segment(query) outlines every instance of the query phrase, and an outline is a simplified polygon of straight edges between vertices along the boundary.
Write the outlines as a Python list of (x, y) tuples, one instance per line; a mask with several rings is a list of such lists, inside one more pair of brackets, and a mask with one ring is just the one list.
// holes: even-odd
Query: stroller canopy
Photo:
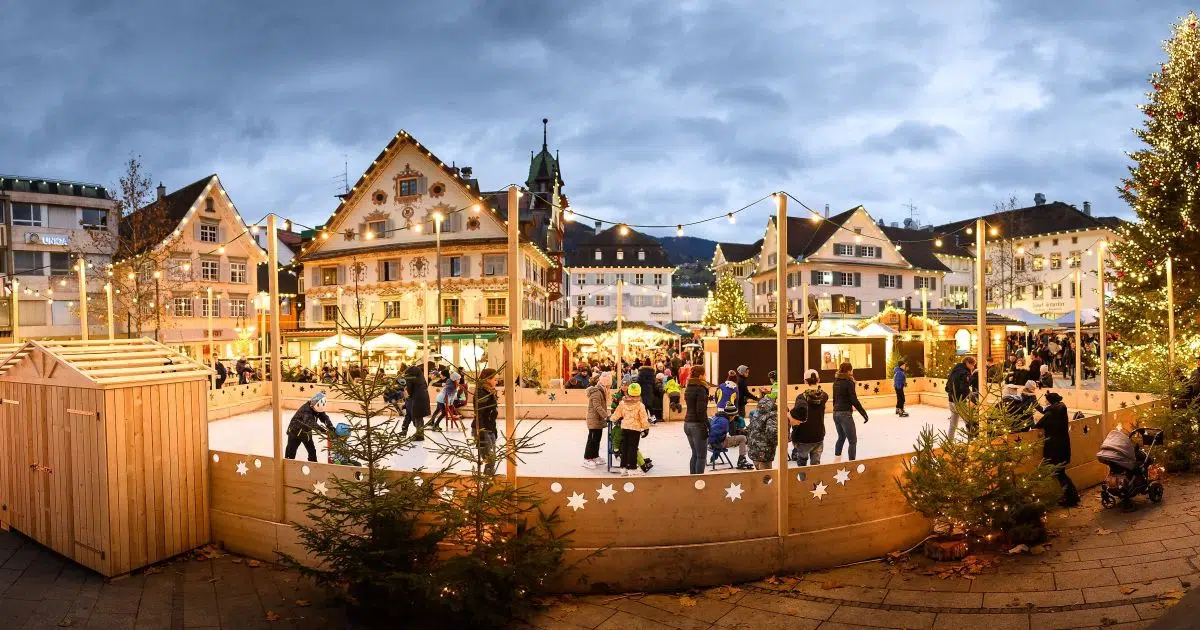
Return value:
[(1138, 466), (1137, 457), (1137, 447), (1127, 434), (1118, 430), (1113, 430), (1106, 436), (1096, 457), (1098, 461), (1107, 465), (1114, 465), (1127, 470), (1133, 470)]

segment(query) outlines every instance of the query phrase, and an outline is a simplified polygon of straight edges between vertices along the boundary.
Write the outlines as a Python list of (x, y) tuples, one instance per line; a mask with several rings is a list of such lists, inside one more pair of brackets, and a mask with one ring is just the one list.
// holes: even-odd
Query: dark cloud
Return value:
[[(114, 183), (124, 157), (139, 152), (155, 177), (175, 188), (217, 171), (248, 218), (273, 210), (291, 214), (304, 224), (326, 219), (345, 161), (352, 183), (398, 129), (407, 129), (445, 160), (471, 165), (488, 189), (524, 180), (529, 152), (541, 146), (540, 118), (551, 117), (551, 144), (561, 152), (571, 203), (610, 218), (664, 224), (740, 206), (774, 190), (786, 189), (813, 207), (849, 208), (860, 203), (886, 221), (905, 217), (910, 199), (925, 220), (941, 222), (979, 212), (1011, 194), (1030, 199), (1035, 191), (1069, 202), (1093, 201), (1099, 213), (1125, 213), (1113, 187), (1125, 171), (1147, 76), (1160, 62), (1170, 23), (1189, 8), (1179, 0), (1137, 6), (1120, 0), (974, 3), (871, 3), (854, 7), (815, 4), (801, 12), (776, 1), (669, 3), (641, 0), (489, 2), (482, 0), (353, 3), (336, 9), (315, 0), (281, 3), (48, 0), (6, 4), (0, 80), (0, 172)], [(750, 240), (761, 236), (767, 206), (730, 226), (722, 221), (693, 230), (694, 235)]]

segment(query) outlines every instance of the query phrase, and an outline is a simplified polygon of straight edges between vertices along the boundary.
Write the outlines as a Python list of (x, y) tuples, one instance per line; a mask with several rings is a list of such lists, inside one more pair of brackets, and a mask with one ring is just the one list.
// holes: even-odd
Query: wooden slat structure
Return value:
[(63, 555), (106, 576), (121, 575), (202, 545), (210, 541), (207, 464), (207, 393), (210, 370), (206, 366), (147, 338), (140, 339), (76, 341), (32, 341), (19, 345), (0, 346), (0, 524), (14, 528)]

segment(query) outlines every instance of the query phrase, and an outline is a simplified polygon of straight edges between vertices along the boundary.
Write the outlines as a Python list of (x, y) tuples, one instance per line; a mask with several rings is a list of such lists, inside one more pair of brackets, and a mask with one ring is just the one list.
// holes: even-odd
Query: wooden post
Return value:
[(1081, 329), (1081, 261), (1077, 261), (1074, 276), (1075, 314), (1075, 394), (1075, 403), (1077, 407), (1082, 403), (1082, 362)]
[(77, 277), (79, 285), (79, 314), (81, 325), (81, 339), (85, 341), (89, 340), (87, 305), (86, 280), (86, 263), (84, 259), (80, 258), (77, 262)]
[(617, 384), (619, 385), (623, 376), (624, 347), (623, 336), (623, 291), (624, 285), (623, 274), (618, 274), (618, 278), (616, 286), (617, 293), (616, 298), (617, 341)]
[[(507, 356), (504, 379), (505, 391), (505, 431), (507, 446), (511, 447), (515, 441), (516, 423), (516, 405), (517, 387), (516, 382), (518, 373), (517, 356), (520, 351), (518, 334), (521, 324), (520, 302), (522, 273), (519, 264), (519, 191), (515, 185), (510, 185), (507, 192), (507, 205), (508, 209), (507, 226), (508, 279), (509, 279), (507, 308), (509, 333), (506, 337), (505, 348)], [(514, 454), (507, 459), (507, 473), (511, 481), (517, 478), (517, 462)]]
[(335, 329), (334, 367), (340, 370), (341, 362), (341, 311), (343, 288), (339, 285), (336, 289)]
[(987, 307), (985, 286), (986, 280), (984, 272), (985, 268), (986, 234), (986, 222), (982, 219), (977, 219), (975, 228), (976, 232), (976, 253), (977, 335), (977, 366), (978, 382), (981, 402), (987, 391), (987, 366), (985, 362), (990, 341), (987, 335), (986, 314)]
[(426, 283), (422, 280), (421, 287), (422, 327), (422, 371), (424, 380), (428, 383), (429, 379), (428, 369), (430, 353), (429, 348), (428, 321), (429, 317), (428, 310), (428, 289)]
[[(804, 354), (802, 364), (804, 368), (804, 372), (802, 375), (802, 380), (807, 378), (807, 372), (810, 368), (808, 363), (809, 359), (809, 331), (808, 318), (809, 320), (808, 292), (809, 288), (808, 281), (802, 278), (802, 302), (803, 324), (802, 335), (803, 333), (803, 350)], [(802, 270), (801, 276), (805, 275)]]
[(19, 324), (19, 287), (20, 283), (18, 279), (13, 276), (11, 287), (12, 287), (11, 318), (13, 341), (15, 343), (20, 343)]
[(1096, 251), (1098, 276), (1098, 317), (1100, 344), (1098, 361), (1101, 392), (1101, 411), (1103, 422), (1107, 422), (1108, 404), (1108, 389), (1106, 360), (1107, 348), (1105, 313), (1105, 273), (1104, 252), (1107, 245), (1106, 241), (1101, 240), (1097, 245)]
[(787, 296), (788, 251), (787, 246), (787, 195), (777, 192), (775, 198), (778, 205), (777, 250), (776, 278), (780, 299), (776, 299), (777, 357), (777, 376), (779, 395), (776, 401), (777, 411), (777, 464), (779, 468), (779, 479), (776, 485), (778, 521), (778, 536), (785, 537), (790, 533), (788, 521), (789, 511), (788, 498), (788, 451), (790, 427), (787, 421), (788, 372), (787, 323), (788, 319)]
[(927, 286), (922, 286), (922, 303), (921, 307), (922, 317), (923, 364), (923, 375), (927, 377), (928, 375), (930, 356), (929, 337), (927, 308), (928, 296), (928, 290)]
[(210, 286), (206, 288), (207, 296), (207, 336), (211, 358), (219, 357), (214, 344), (213, 329), (213, 314), (215, 305), (213, 299), (213, 288)]
[(115, 339), (115, 328), (113, 306), (113, 288), (111, 282), (106, 282), (105, 287), (106, 302), (108, 337), (111, 340)]
[[(281, 401), (281, 366), (279, 337), (280, 333), (279, 308), (270, 308), (270, 357), (273, 447), (276, 491), (275, 496), (275, 523), (286, 523), (286, 497), (285, 470), (283, 462), (283, 431)], [(278, 303), (278, 240), (276, 230), (277, 216), (271, 212), (267, 218), (268, 264), (268, 284), (269, 290), (268, 301), (264, 306), (269, 307)], [(211, 327), (211, 316), (209, 320)]]
[(1168, 341), (1169, 359), (1168, 370), (1170, 374), (1174, 374), (1176, 355), (1175, 322), (1175, 309), (1173, 293), (1173, 264), (1172, 259), (1169, 255), (1165, 260), (1166, 270), (1166, 283), (1168, 307)]

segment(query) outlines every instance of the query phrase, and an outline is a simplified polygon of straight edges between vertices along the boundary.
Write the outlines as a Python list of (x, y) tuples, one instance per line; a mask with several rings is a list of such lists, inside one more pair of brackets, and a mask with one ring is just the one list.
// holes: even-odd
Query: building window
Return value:
[(459, 256), (443, 256), (441, 263), (441, 275), (444, 277), (461, 277), (463, 272), (462, 265), (462, 258)]
[(485, 276), (503, 275), (507, 273), (507, 258), (503, 255), (485, 255), (483, 258), (483, 271)]
[(645, 259), (645, 251), (643, 250), (638, 250), (637, 257), (639, 261), (644, 261)]
[(986, 290), (986, 299), (989, 303), (994, 301), (993, 292), (993, 288), (989, 286)]
[(211, 213), (215, 213), (215, 207), (214, 200), (210, 197), (205, 200), (205, 211)]
[(1015, 297), (1017, 300), (1021, 300), (1025, 299), (1025, 292), (1026, 286), (1020, 285), (1015, 287)]
[(13, 225), (30, 226), (42, 226), (42, 219), (41, 206), (36, 204), (16, 203), (12, 203), (11, 206), (13, 215), (12, 219)]
[(247, 263), (243, 262), (230, 262), (230, 283), (247, 283)]
[(639, 272), (640, 273), (634, 273), (634, 285), (644, 285), (644, 274)]
[(506, 302), (506, 298), (500, 297), (489, 297), (487, 300), (487, 317), (502, 317), (507, 316)]
[(338, 278), (337, 267), (321, 267), (321, 284), (324, 286), (329, 286), (338, 284)]
[(13, 251), (14, 263), (14, 272), (19, 275), (43, 275), (43, 253), (39, 251)]
[(1035, 284), (1033, 287), (1033, 298), (1038, 299), (1042, 298), (1044, 292), (1043, 285), (1039, 284)]
[(777, 263), (777, 254), (768, 254), (768, 266), (774, 267)]
[(1081, 252), (1077, 250), (1069, 252), (1068, 265), (1071, 268), (1076, 268), (1080, 267), (1081, 261)]
[(61, 252), (50, 252), (49, 256), (50, 260), (50, 269), (51, 275), (69, 275), (72, 271), (69, 253)]
[(418, 179), (413, 178), (411, 179), (403, 179), (398, 182), (398, 195), (402, 197), (418, 195)]
[(322, 321), (336, 321), (339, 313), (337, 305), (322, 305)]
[(207, 281), (219, 281), (219, 261), (203, 260), (201, 263), (201, 279)]
[(386, 221), (373, 221), (367, 223), (367, 235), (372, 238), (381, 238), (386, 236)]
[(836, 243), (834, 246), (834, 254), (840, 256), (855, 256), (855, 246), (851, 244)]
[(601, 307), (606, 306), (607, 300), (606, 295), (595, 295), (595, 302), (596, 306)]
[(623, 260), (624, 258), (624, 251), (619, 249), (616, 253), (616, 259), (619, 260)]
[(993, 273), (993, 264), (990, 259), (985, 261), (985, 274), (990, 275)]
[(231, 298), (229, 301), (229, 313), (231, 317), (243, 317), (247, 316), (248, 299), (244, 297), (239, 298)]
[(200, 228), (200, 241), (205, 242), (214, 243), (218, 242), (218, 238), (219, 228), (217, 224), (213, 223), (201, 223)]
[(1071, 240), (1072, 245), (1073, 244), (1077, 244), (1078, 242), (1078, 238), (1077, 236), (1073, 236)]
[(402, 302), (397, 300), (384, 301), (384, 316), (386, 319), (401, 318), (401, 308)]
[(107, 229), (108, 211), (103, 209), (82, 208), (82, 212), (81, 225), (86, 229)]
[(833, 272), (829, 271), (814, 271), (812, 278), (812, 285), (833, 286)]
[(862, 257), (875, 258), (879, 257), (879, 249), (875, 246), (859, 246), (856, 250), (857, 256)]
[(460, 313), (460, 301), (456, 298), (444, 298), (442, 310), (443, 324), (458, 324)]
[(1013, 259), (1013, 264), (1015, 272), (1024, 272), (1026, 267), (1025, 262), (1025, 258), (1018, 256)]
[(401, 261), (397, 260), (392, 260), (388, 261), (383, 261), (380, 268), (382, 281), (397, 281), (401, 279)]
[(1061, 283), (1051, 285), (1051, 298), (1062, 298), (1062, 287)]
[(1033, 244), (1033, 248), (1040, 248), (1040, 241), (1034, 241)]
[(1059, 239), (1055, 238), (1053, 239), (1052, 240), (1052, 246), (1058, 246), (1059, 242)]
[(599, 261), (602, 259), (602, 254), (601, 250), (597, 249), (594, 253), (594, 260)]
[(655, 273), (653, 276), (654, 284), (660, 287), (663, 283), (664, 278), (664, 274), (660, 273)]
[(192, 299), (188, 297), (173, 297), (173, 306), (174, 316), (179, 317), (193, 317), (193, 310)]
[(1045, 256), (1034, 256), (1032, 260), (1032, 270), (1036, 272), (1041, 271), (1045, 268)]
[(901, 276), (892, 274), (879, 274), (879, 288), (901, 288)]
[(578, 273), (577, 281), (578, 286), (586, 286), (586, 274), (582, 273)]
[(200, 316), (206, 318), (210, 316), (210, 309), (212, 317), (220, 317), (219, 305), (219, 301), (215, 298), (211, 300), (206, 296), (201, 298), (200, 299), (201, 309)]
[(1053, 270), (1058, 270), (1062, 268), (1062, 257), (1061, 253), (1055, 252), (1050, 255), (1050, 268)]

